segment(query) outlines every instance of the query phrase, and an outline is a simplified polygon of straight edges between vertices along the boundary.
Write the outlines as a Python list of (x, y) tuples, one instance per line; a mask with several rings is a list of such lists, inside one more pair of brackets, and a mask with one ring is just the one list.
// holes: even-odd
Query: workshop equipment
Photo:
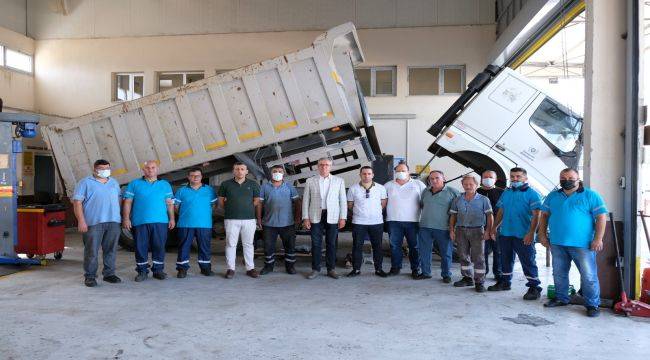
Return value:
[[(645, 303), (650, 304), (650, 268), (645, 268), (643, 271), (641, 286), (641, 290), (640, 301)], [(641, 218), (644, 230), (646, 240), (648, 244), (648, 248), (650, 249), (650, 234), (645, 219), (650, 216), (644, 214), (644, 211), (638, 211)]]
[(27, 254), (28, 258), (36, 256), (44, 256), (48, 254), (54, 254), (55, 259), (61, 259), (64, 248), (65, 228), (65, 215), (66, 207), (62, 204), (50, 204), (48, 205), (38, 205), (22, 206), (18, 208), (18, 243), (15, 248), (16, 253), (23, 254)]
[[(628, 299), (624, 280), (623, 279), (623, 272), (621, 259), (621, 255), (619, 247), (617, 233), (614, 224), (613, 213), (609, 213), (611, 227), (616, 248), (616, 266), (618, 270), (620, 283), (621, 283), (621, 301), (615, 304), (614, 308), (615, 312), (623, 314), (626, 316), (650, 317), (650, 305), (636, 300)], [(644, 226), (645, 229), (645, 222), (643, 222)]]
[(17, 220), (17, 195), (18, 183), (16, 167), (16, 155), (22, 151), (21, 137), (30, 138), (36, 136), (36, 127), (39, 121), (38, 115), (15, 113), (2, 113), (2, 102), (0, 98), (0, 264), (39, 264), (40, 260), (22, 259), (17, 256), (14, 248), (18, 241)]

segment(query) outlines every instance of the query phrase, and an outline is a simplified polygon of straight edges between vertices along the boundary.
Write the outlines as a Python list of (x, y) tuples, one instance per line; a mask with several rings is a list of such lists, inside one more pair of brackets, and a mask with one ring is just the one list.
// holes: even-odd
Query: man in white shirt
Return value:
[(372, 246), (373, 258), (375, 269), (375, 274), (381, 277), (388, 277), (382, 268), (383, 256), (381, 250), (381, 245), (383, 234), (383, 217), (382, 210), (386, 206), (387, 196), (384, 186), (374, 183), (373, 179), (374, 175), (373, 170), (370, 166), (363, 166), (360, 170), (360, 182), (351, 186), (348, 192), (348, 208), (353, 211), (352, 227), (353, 243), (353, 270), (346, 276), (351, 277), (359, 275), (362, 262), (362, 249), (365, 239), (369, 238)]
[(400, 163), (395, 168), (395, 180), (385, 184), (385, 188), (388, 196), (387, 207), (387, 218), (388, 228), (391, 250), (391, 267), (389, 275), (398, 275), (401, 269), (403, 256), (402, 245), (405, 236), (409, 249), (409, 257), (412, 273), (412, 277), (415, 278), (419, 275), (419, 257), (417, 245), (418, 224), (420, 216), (420, 197), (422, 192), (427, 186), (419, 180), (411, 179), (407, 163)]
[(313, 279), (320, 273), (322, 252), (323, 231), (325, 231), (327, 276), (338, 280), (339, 275), (335, 272), (336, 254), (336, 248), (338, 229), (344, 228), (347, 217), (347, 202), (345, 190), (345, 184), (343, 179), (330, 174), (332, 162), (329, 158), (322, 158), (317, 161), (319, 174), (308, 179), (305, 184), (302, 207), (303, 221), (303, 226), (311, 232), (312, 271), (306, 278)]

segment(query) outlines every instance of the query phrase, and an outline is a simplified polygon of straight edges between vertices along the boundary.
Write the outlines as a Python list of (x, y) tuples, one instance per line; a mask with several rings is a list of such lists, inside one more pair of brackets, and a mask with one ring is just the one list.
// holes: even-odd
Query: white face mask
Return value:
[(110, 177), (111, 173), (111, 171), (110, 169), (107, 169), (103, 170), (99, 170), (97, 171), (97, 175), (101, 178), (106, 178)]
[(493, 187), (495, 184), (496, 180), (492, 178), (485, 178), (483, 179), (482, 180), (482, 185), (483, 185), (487, 187)]
[(281, 181), (283, 178), (283, 173), (275, 172), (276, 173), (272, 173), (272, 180), (277, 181)]
[(408, 172), (397, 172), (395, 173), (396, 179), (401, 180), (405, 180), (409, 178), (409, 176)]

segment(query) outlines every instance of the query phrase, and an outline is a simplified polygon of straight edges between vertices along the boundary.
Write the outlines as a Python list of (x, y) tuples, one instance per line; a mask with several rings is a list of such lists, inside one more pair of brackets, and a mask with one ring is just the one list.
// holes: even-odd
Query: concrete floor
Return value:
[[(645, 358), (650, 352), (650, 322), (617, 316), (605, 309), (599, 318), (587, 318), (582, 307), (574, 306), (558, 309), (544, 309), (541, 301), (525, 302), (520, 299), (525, 290), (523, 276), (519, 270), (511, 292), (477, 294), (470, 288), (460, 289), (441, 283), (437, 277), (429, 281), (414, 281), (407, 275), (385, 279), (373, 276), (370, 265), (364, 265), (360, 278), (334, 280), (324, 277), (309, 281), (298, 275), (290, 276), (281, 271), (256, 279), (245, 277), (243, 267), (239, 267), (234, 281), (220, 277), (207, 278), (197, 275), (194, 253), (191, 273), (187, 279), (175, 279), (173, 267), (175, 252), (167, 256), (167, 272), (172, 276), (163, 282), (151, 279), (141, 284), (133, 282), (133, 254), (120, 249), (118, 259), (118, 274), (125, 281), (117, 286), (101, 282), (98, 288), (86, 288), (82, 283), (82, 249), (79, 235), (69, 234), (63, 260), (0, 278), (0, 308), (2, 312), (0, 331), (0, 358), (5, 359), (208, 359), (412, 359), (542, 359), (563, 358), (580, 359)], [(540, 317), (551, 323), (539, 327), (517, 324), (502, 318), (517, 318), (520, 314)], [(342, 235), (340, 243), (341, 258), (350, 246), (348, 235)], [(544, 285), (549, 283), (551, 271), (539, 262)], [(303, 274), (309, 270), (308, 258), (298, 260), (298, 270)], [(221, 275), (224, 268), (224, 259), (220, 255), (213, 262)], [(434, 260), (434, 273), (439, 274), (439, 262)], [(454, 264), (454, 274), (457, 279), (458, 264)], [(390, 267), (388, 257), (383, 268)]]

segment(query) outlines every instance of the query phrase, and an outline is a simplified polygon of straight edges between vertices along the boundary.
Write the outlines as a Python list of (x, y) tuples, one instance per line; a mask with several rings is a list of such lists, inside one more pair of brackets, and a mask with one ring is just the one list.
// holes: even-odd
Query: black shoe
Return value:
[[(187, 270), (185, 269), (178, 269), (177, 278), (186, 278), (187, 274)], [(156, 274), (155, 272), (153, 276), (156, 277), (157, 272)]]
[(350, 277), (355, 277), (359, 275), (360, 275), (360, 270), (353, 270), (345, 276)]
[(454, 282), (453, 286), (456, 287), (474, 286), (474, 282), (472, 278), (468, 277), (463, 277), (461, 280)]
[(95, 278), (85, 278), (84, 284), (88, 287), (96, 287), (97, 285), (97, 280), (96, 282)]
[(542, 306), (551, 308), (555, 307), (566, 306), (569, 304), (555, 299), (551, 299)]
[(401, 270), (398, 268), (391, 268), (388, 274), (390, 276), (394, 276), (399, 275)]
[(141, 282), (147, 279), (148, 277), (148, 273), (143, 272), (139, 272), (137, 276), (135, 277), (134, 281), (137, 282)]
[(260, 270), (260, 275), (265, 275), (269, 273), (273, 272), (273, 266), (271, 265), (265, 265), (261, 271)]
[(482, 283), (480, 284), (475, 284), (475, 291), (479, 293), (482, 293), (486, 291), (486, 289)]
[(506, 291), (511, 290), (511, 285), (507, 283), (502, 282), (498, 282), (493, 285), (490, 286), (486, 289), (489, 291)]
[(425, 275), (421, 273), (421, 274), (418, 275), (413, 279), (418, 280), (423, 280), (430, 279), (433, 277), (430, 275)]
[(413, 270), (412, 271), (412, 278), (415, 280), (417, 280), (417, 278), (420, 274), (419, 270), (417, 269)]
[(598, 307), (591, 306), (587, 306), (586, 315), (589, 317), (598, 317), (600, 313), (600, 311)]
[(119, 283), (121, 283), (121, 279), (115, 275), (111, 275), (103, 277), (103, 281), (114, 284)]
[(445, 284), (451, 283), (451, 279), (452, 281), (451, 277), (447, 276), (446, 276), (442, 278), (443, 283), (447, 283)]
[(525, 295), (524, 293), (523, 299), (526, 300), (536, 300), (540, 298), (541, 296), (541, 290), (536, 287), (529, 287), (529, 288)]
[(154, 272), (153, 274), (153, 278), (160, 280), (165, 280), (167, 276), (167, 274), (161, 271), (157, 272)]
[(206, 268), (207, 269), (201, 269), (200, 272), (202, 275), (207, 276), (214, 276), (217, 274), (211, 270)]
[(380, 277), (384, 278), (388, 277), (388, 274), (381, 269), (375, 271), (375, 275), (376, 275)]
[(293, 265), (287, 265), (286, 267), (286, 271), (287, 273), (292, 275), (297, 273)]

